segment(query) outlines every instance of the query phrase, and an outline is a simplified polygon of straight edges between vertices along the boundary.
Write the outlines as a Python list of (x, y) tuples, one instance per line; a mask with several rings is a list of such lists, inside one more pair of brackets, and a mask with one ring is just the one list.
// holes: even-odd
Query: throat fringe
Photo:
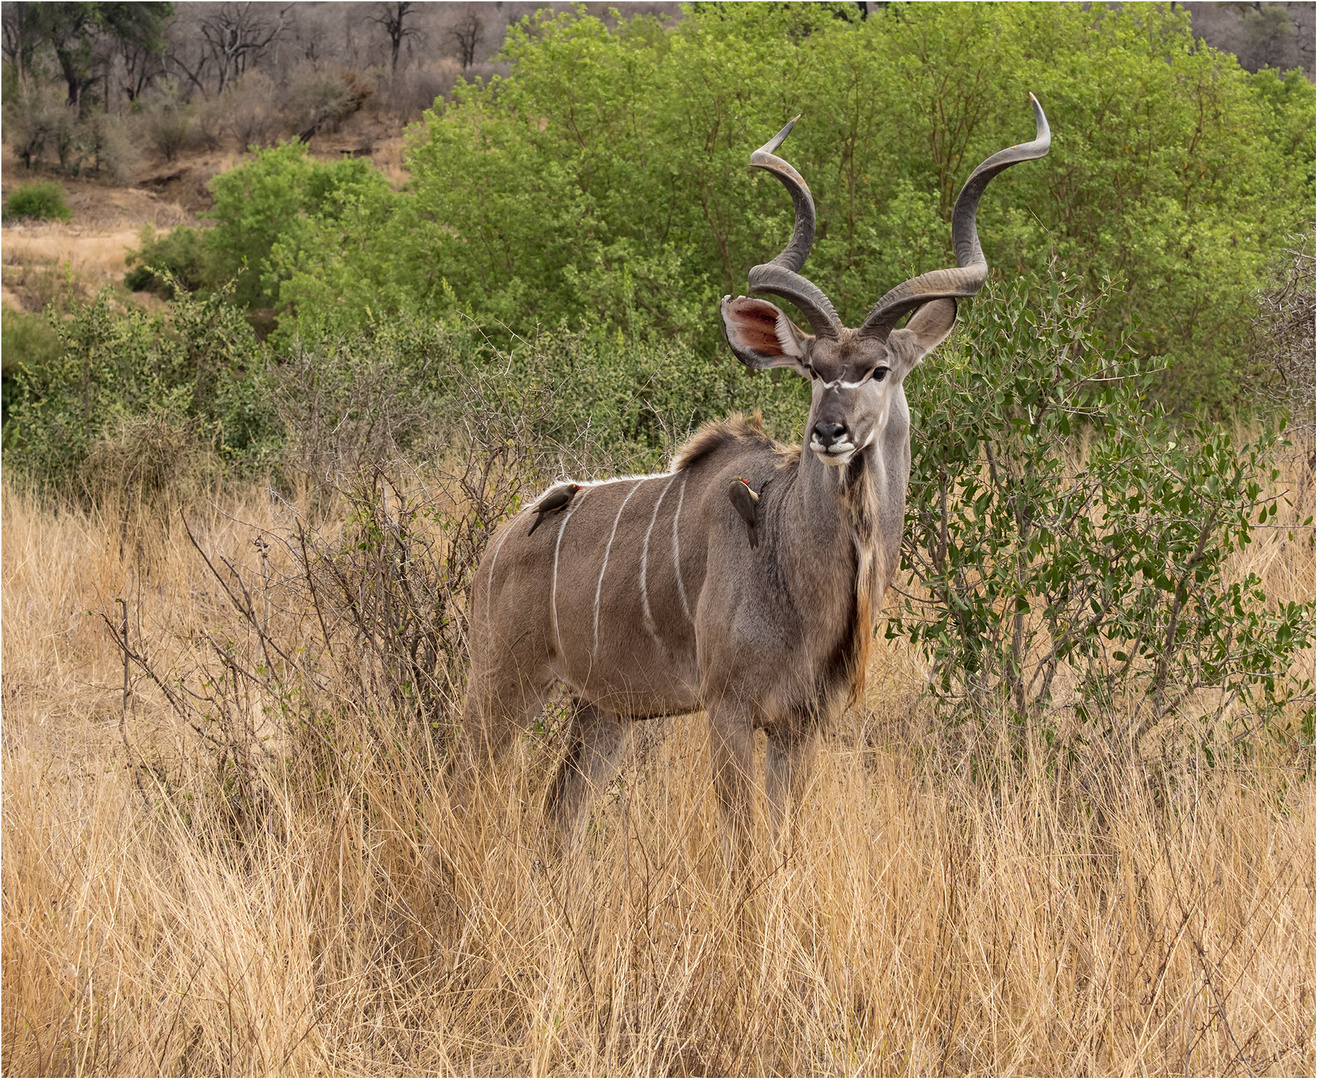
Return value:
[[(861, 463), (844, 490), (843, 501), (849, 516), (856, 557), (854, 623), (852, 635), (853, 647), (849, 673), (850, 693), (848, 705), (863, 701), (873, 622), (873, 606), (878, 587), (877, 578), (881, 564), (876, 548), (879, 542), (877, 525), (878, 517), (877, 499), (868, 455), (857, 455)], [(849, 474), (854, 470), (854, 463), (846, 467)]]

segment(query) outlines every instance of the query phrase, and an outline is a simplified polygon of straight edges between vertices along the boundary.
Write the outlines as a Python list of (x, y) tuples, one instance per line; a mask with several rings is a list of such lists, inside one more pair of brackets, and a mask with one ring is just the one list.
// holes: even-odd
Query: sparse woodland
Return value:
[[(1315, 1060), (1314, 412), (1314, 84), (1301, 72), (1250, 66), (1196, 39), (1181, 5), (623, 5), (623, 9), (399, 4), (4, 4), (3, 805), (0, 883), (0, 1069), (9, 1074), (829, 1073), (1313, 1075)], [(496, 526), (555, 479), (656, 470), (703, 420), (754, 411), (781, 441), (799, 443), (809, 397), (802, 384), (739, 366), (720, 341), (716, 304), (792, 232), (781, 189), (747, 176), (747, 155), (799, 111), (790, 158), (811, 184), (821, 224), (807, 270), (853, 318), (897, 280), (951, 261), (948, 215), (965, 172), (992, 150), (1029, 137), (1028, 90), (1049, 109), (1051, 155), (994, 181), (979, 214), (991, 275), (950, 338), (909, 377), (913, 462), (902, 570), (876, 627), (865, 692), (821, 739), (808, 792), (778, 841), (757, 821), (759, 855), (738, 875), (723, 861), (702, 716), (646, 722), (617, 781), (596, 799), (583, 851), (554, 855), (540, 809), (563, 747), (563, 708), (551, 706), (469, 812), (459, 811), (444, 778), (467, 678), (467, 601), (475, 568)], [(1249, 23), (1282, 34), (1268, 4)]]

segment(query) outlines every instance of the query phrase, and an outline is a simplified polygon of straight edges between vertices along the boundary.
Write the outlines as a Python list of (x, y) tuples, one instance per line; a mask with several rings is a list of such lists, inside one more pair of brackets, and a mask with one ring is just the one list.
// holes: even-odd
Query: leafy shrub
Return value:
[(212, 267), (214, 259), (208, 246), (206, 231), (184, 226), (177, 227), (158, 237), (152, 225), (145, 225), (139, 235), (140, 248), (128, 254), (126, 261), (130, 268), (123, 281), (131, 290), (149, 292), (171, 300), (177, 289), (207, 295), (217, 287), (218, 282)]
[[(1098, 737), (1124, 748), (1156, 730), (1165, 742), (1178, 736), (1177, 724), (1209, 755), (1250, 746), (1261, 734), (1293, 747), (1313, 740), (1312, 686), (1291, 680), (1290, 664), (1313, 640), (1314, 604), (1270, 602), (1256, 573), (1233, 579), (1228, 567), (1230, 553), (1253, 542), (1253, 528), (1277, 522), (1278, 497), (1264, 492), (1277, 439), (1268, 433), (1239, 447), (1224, 429), (1204, 423), (1175, 428), (1148, 398), (1159, 370), (1134, 358), (1125, 339), (1107, 340), (1097, 331), (1106, 297), (1084, 299), (1079, 283), (1060, 274), (1048, 287), (993, 288), (976, 300), (958, 346), (946, 347), (913, 389), (913, 458), (904, 559), (927, 598), (908, 596), (887, 630), (924, 645), (934, 662), (933, 681), (949, 714), (958, 718), (1006, 707), (1020, 717), (1043, 717), (1057, 731), (1063, 714), (1079, 722), (1071, 751)], [(1292, 700), (1307, 700), (1296, 727)]]
[(277, 241), (297, 245), (302, 232), (314, 228), (319, 219), (332, 222), (349, 212), (360, 201), (389, 188), (386, 179), (367, 162), (351, 158), (324, 164), (309, 157), (303, 144), (294, 142), (259, 153), (253, 161), (215, 177), (211, 185), (216, 225), (207, 235), (207, 243), (216, 256), (215, 272), (221, 280), (236, 279), (235, 300), (249, 307), (274, 307), (279, 283), (263, 278), (272, 247)]
[(5, 202), (3, 214), (5, 220), (52, 220), (69, 221), (73, 216), (67, 205), (63, 186), (53, 180), (23, 185), (13, 192)]
[(223, 291), (203, 300), (180, 293), (168, 318), (134, 309), (116, 313), (105, 290), (91, 303), (74, 306), (68, 318), (51, 323), (59, 342), (59, 355), (38, 368), (23, 365), (16, 374), (7, 441), (6, 465), (66, 494), (88, 494), (86, 464), (105, 439), (127, 446), (134, 429), (123, 418), (165, 416), (176, 430), (189, 430), (214, 448), (228, 466), (238, 470), (257, 468), (269, 460), (269, 447), (278, 441), (277, 424), (264, 381), (264, 355), (244, 317)]
[(17, 389), (16, 380), (21, 369), (39, 370), (55, 361), (59, 354), (59, 341), (53, 329), (44, 317), (15, 310), (6, 305), (0, 318), (0, 362), (3, 366), (3, 374), (0, 383), (3, 387), (3, 405), (0, 414), (7, 426), (12, 399)]
[[(981, 230), (990, 265), (1042, 275), (1048, 234), (1069, 265), (1082, 267), (1091, 290), (1107, 273), (1132, 283), (1102, 314), (1111, 333), (1135, 319), (1150, 333), (1149, 352), (1171, 358), (1158, 387), (1171, 403), (1234, 407), (1232, 366), (1243, 345), (1254, 305), (1251, 288), (1283, 236), (1312, 214), (1315, 96), (1303, 76), (1243, 72), (1232, 58), (1195, 42), (1185, 14), (1158, 7), (1053, 8), (1027, 5), (891, 5), (862, 21), (837, 20), (827, 6), (707, 5), (668, 28), (644, 16), (609, 27), (581, 13), (540, 16), (511, 30), (504, 50), (513, 72), (481, 86), (460, 86), (411, 136), (412, 193), (397, 205), (404, 224), (363, 237), (348, 252), (365, 280), (378, 279), (422, 307), (443, 302), (433, 285), (439, 277), (480, 317), (527, 332), (536, 324), (620, 322), (629, 281), (639, 302), (630, 334), (685, 336), (711, 351), (717, 342), (717, 299), (745, 289), (745, 272), (791, 235), (790, 206), (773, 179), (746, 180), (747, 153), (796, 112), (805, 112), (787, 154), (812, 184), (820, 225), (808, 271), (853, 322), (890, 284), (953, 259), (947, 222), (958, 185), (983, 156), (1031, 136), (1026, 90), (1040, 92), (1055, 134), (1051, 156), (994, 187), (983, 209)], [(306, 269), (340, 260), (335, 244), (304, 252)], [(966, 55), (975, 55), (975, 78), (966, 77)]]
[[(540, 327), (620, 328), (628, 341), (685, 342), (704, 355), (721, 347), (716, 312), (719, 296), (745, 290), (745, 272), (791, 235), (791, 207), (771, 178), (746, 179), (747, 150), (804, 108), (788, 154), (811, 182), (820, 221), (808, 271), (853, 322), (891, 283), (954, 260), (947, 221), (957, 188), (973, 162), (1031, 134), (1026, 89), (1043, 92), (1056, 137), (1049, 158), (998, 183), (983, 208), (981, 231), (991, 265), (1042, 278), (1048, 241), (1094, 290), (1106, 273), (1131, 283), (1102, 309), (1108, 333), (1136, 321), (1146, 330), (1145, 351), (1169, 358), (1158, 374), (1157, 395), (1175, 411), (1203, 403), (1221, 413), (1241, 407), (1233, 366), (1247, 347), (1257, 282), (1285, 237), (1312, 214), (1313, 89), (1301, 76), (1243, 72), (1232, 58), (1194, 42), (1184, 14), (1160, 9), (953, 5), (885, 8), (864, 21), (839, 20), (828, 7), (721, 6), (700, 7), (670, 27), (644, 16), (610, 26), (580, 12), (540, 17), (513, 30), (504, 52), (510, 75), (456, 88), (410, 135), (410, 188), (396, 193), (376, 175), (351, 182), (328, 213), (309, 209), (298, 195), (313, 167), (273, 150), (246, 169), (241, 197), (227, 199), (217, 184), (217, 219), (244, 304), (276, 310), (285, 329), (358, 331), (386, 313), (440, 318), (459, 313), (530, 336)], [(968, 42), (984, 60), (976, 80), (962, 77)], [(746, 64), (725, 63), (731, 46), (746, 52)]]
[[(294, 142), (257, 153), (255, 159), (212, 179), (214, 229), (177, 228), (159, 239), (151, 228), (142, 232), (139, 248), (127, 256), (131, 269), (124, 279), (129, 288), (170, 296), (175, 285), (187, 291), (209, 292), (225, 282), (233, 281), (235, 301), (250, 309), (275, 307), (281, 281), (270, 273), (271, 251), (278, 242), (285, 250), (300, 251), (308, 236), (360, 221), (360, 206), (392, 194), (384, 177), (366, 161), (348, 159), (323, 164), (309, 157), (303, 144)], [(333, 312), (311, 313), (306, 326), (314, 328)], [(323, 288), (314, 298), (329, 302)], [(161, 271), (173, 276), (171, 284)]]

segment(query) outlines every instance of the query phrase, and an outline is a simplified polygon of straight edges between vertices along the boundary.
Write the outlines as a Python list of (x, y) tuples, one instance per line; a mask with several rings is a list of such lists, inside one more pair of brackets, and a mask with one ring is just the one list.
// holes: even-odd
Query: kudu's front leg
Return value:
[(793, 730), (786, 732), (769, 732), (766, 745), (765, 782), (771, 827), (775, 837), (779, 836), (784, 819), (789, 822), (801, 803), (817, 744), (814, 731), (805, 732)]
[(714, 787), (723, 815), (723, 833), (724, 851), (729, 867), (734, 869), (745, 864), (748, 854), (750, 820), (753, 746), (754, 731), (749, 708), (724, 699), (707, 706)]

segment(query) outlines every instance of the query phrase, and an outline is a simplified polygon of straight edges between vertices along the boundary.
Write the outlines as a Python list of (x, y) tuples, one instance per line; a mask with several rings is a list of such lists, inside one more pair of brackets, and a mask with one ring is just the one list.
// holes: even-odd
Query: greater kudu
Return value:
[[(568, 753), (550, 792), (550, 807), (569, 839), (579, 835), (591, 789), (609, 781), (634, 719), (707, 711), (717, 795), (738, 847), (745, 841), (754, 729), (767, 735), (766, 785), (775, 823), (789, 791), (801, 777), (816, 728), (862, 686), (875, 610), (898, 565), (910, 464), (909, 417), (902, 380), (953, 329), (957, 298), (974, 296), (989, 271), (976, 232), (976, 207), (989, 180), (1006, 167), (1046, 155), (1051, 133), (1033, 94), (1037, 139), (993, 154), (970, 175), (954, 206), (952, 229), (958, 267), (924, 273), (887, 292), (855, 330), (844, 327), (825, 293), (798, 273), (812, 247), (816, 213), (806, 181), (776, 152), (796, 121), (751, 155), (751, 164), (779, 178), (796, 207), (792, 241), (778, 257), (749, 271), (750, 288), (787, 298), (803, 312), (814, 332), (805, 334), (776, 305), (760, 299), (724, 297), (721, 309), (724, 332), (735, 356), (751, 368), (790, 367), (814, 384), (803, 447), (778, 445), (741, 416), (706, 426), (684, 445), (666, 472), (560, 489), (515, 517), (494, 537), (478, 569), (471, 605), (472, 666), (464, 724), (479, 760), (494, 759), (513, 742), (556, 682), (567, 684), (573, 701)], [(739, 477), (758, 492), (759, 544), (754, 547), (727, 493)], [(535, 510), (546, 526), (530, 536), (528, 525)]]

